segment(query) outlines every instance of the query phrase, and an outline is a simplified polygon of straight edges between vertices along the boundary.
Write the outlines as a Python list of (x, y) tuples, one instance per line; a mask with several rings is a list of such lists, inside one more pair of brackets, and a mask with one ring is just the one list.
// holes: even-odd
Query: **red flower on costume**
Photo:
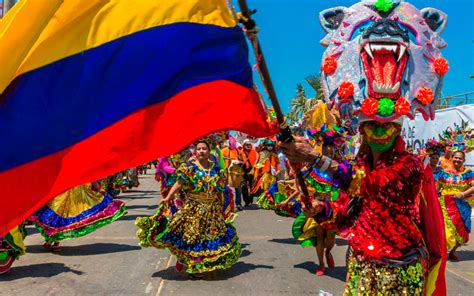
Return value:
[(354, 87), (352, 83), (347, 81), (343, 81), (339, 86), (337, 93), (340, 98), (344, 100), (344, 99), (348, 99), (350, 97), (354, 94)]
[(322, 71), (326, 74), (330, 74), (335, 72), (337, 68), (337, 62), (335, 58), (331, 56), (329, 57), (327, 57), (323, 62), (322, 67)]
[(365, 115), (372, 115), (377, 113), (378, 109), (378, 101), (375, 99), (368, 97), (363, 101), (361, 109), (362, 109), (362, 113)]
[(396, 102), (395, 107), (395, 113), (399, 115), (405, 115), (409, 113), (410, 109), (410, 105), (409, 101), (405, 98), (404, 97), (400, 97)]
[(441, 57), (440, 58), (436, 58), (433, 63), (434, 69), (437, 74), (441, 76), (445, 75), (449, 70), (449, 65), (447, 60)]
[(430, 104), (433, 100), (434, 98), (434, 94), (432, 89), (427, 87), (423, 87), (418, 90), (418, 92), (416, 98), (424, 105)]

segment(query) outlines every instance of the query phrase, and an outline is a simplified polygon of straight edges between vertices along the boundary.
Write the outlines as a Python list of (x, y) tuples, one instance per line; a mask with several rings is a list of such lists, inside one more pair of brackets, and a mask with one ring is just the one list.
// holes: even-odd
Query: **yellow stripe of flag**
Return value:
[[(22, 61), (15, 74), (17, 76), (67, 57), (101, 45), (119, 38), (154, 27), (186, 22), (224, 27), (233, 27), (237, 25), (237, 21), (229, 9), (226, 0), (86, 0), (65, 0), (52, 17), (48, 13), (52, 8), (52, 4), (47, 7), (33, 7), (36, 2), (54, 3), (63, 2), (50, 0), (45, 1), (31, 0), (23, 0), (17, 10), (27, 12), (29, 17), (22, 17), (16, 27), (24, 26), (35, 29), (32, 34), (41, 29), (41, 34), (29, 51), (27, 57)], [(49, 22), (45, 28), (35, 28), (38, 24), (38, 19), (44, 14), (49, 15)], [(1, 37), (0, 44), (6, 42), (13, 47), (24, 41), (13, 38), (8, 39)], [(4, 56), (0, 55), (0, 63), (3, 67)], [(0, 26), (0, 32), (3, 28), (3, 22)], [(14, 17), (19, 19), (19, 14)], [(25, 33), (26, 37), (31, 37)]]
[(48, 0), (46, 1), (21, 1), (12, 8), (0, 22), (0, 62), (2, 74), (0, 76), (0, 92), (1, 94), (15, 77), (18, 69), (28, 53), (53, 15), (64, 0)]

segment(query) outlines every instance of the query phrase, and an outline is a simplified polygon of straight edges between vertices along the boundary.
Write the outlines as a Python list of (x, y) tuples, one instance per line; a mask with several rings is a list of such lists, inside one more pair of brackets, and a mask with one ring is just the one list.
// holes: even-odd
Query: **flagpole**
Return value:
[[(241, 21), (247, 31), (247, 36), (250, 40), (254, 48), (254, 52), (259, 71), (262, 77), (262, 81), (266, 89), (276, 115), (278, 123), (280, 124), (280, 134), (276, 136), (280, 141), (288, 143), (293, 141), (293, 137), (290, 128), (287, 126), (285, 117), (281, 110), (271, 78), (258, 38), (256, 32), (254, 32), (256, 25), (255, 21), (251, 17), (251, 15), (256, 12), (251, 12), (248, 7), (246, 0), (238, 0), (243, 18)], [(307, 203), (309, 202), (309, 193), (305, 182), (299, 167), (292, 164), (295, 171), (295, 177), (302, 194), (302, 202)]]

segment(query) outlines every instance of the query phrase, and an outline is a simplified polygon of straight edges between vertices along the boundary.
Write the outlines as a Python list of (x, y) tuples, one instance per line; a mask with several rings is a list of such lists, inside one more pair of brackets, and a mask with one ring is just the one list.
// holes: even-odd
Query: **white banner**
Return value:
[[(403, 124), (402, 135), (407, 145), (412, 145), (415, 150), (419, 149), (424, 146), (427, 140), (434, 138), (438, 141), (438, 135), (440, 134), (449, 127), (454, 127), (454, 124), (461, 125), (462, 122), (468, 122), (470, 128), (474, 128), (474, 105), (465, 105), (461, 106), (444, 109), (436, 111), (435, 121), (424, 121), (423, 117), (419, 114), (417, 114), (414, 120), (406, 119)], [(470, 166), (474, 166), (474, 151), (466, 155), (466, 165)]]

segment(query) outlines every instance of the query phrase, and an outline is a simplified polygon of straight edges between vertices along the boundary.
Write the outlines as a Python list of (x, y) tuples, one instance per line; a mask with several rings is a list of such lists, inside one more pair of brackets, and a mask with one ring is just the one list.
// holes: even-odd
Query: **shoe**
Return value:
[(0, 275), (3, 274), (7, 273), (11, 268), (11, 267), (15, 260), (12, 256), (9, 256), (5, 261), (4, 263), (0, 263)]
[(43, 245), (43, 249), (47, 251), (50, 251), (51, 249), (51, 245), (52, 247), (51, 243), (45, 242)]
[(450, 252), (449, 256), (449, 260), (452, 262), (457, 262), (461, 260), (454, 254), (451, 254)]
[(318, 276), (324, 276), (325, 274), (325, 267), (323, 266), (319, 266), (316, 270), (315, 274)]
[(52, 245), (51, 250), (52, 252), (57, 253), (61, 252), (62, 250), (59, 244), (59, 242), (56, 242)]
[(327, 262), (329, 268), (334, 268), (335, 266), (334, 258), (333, 257), (331, 253), (327, 251), (326, 250), (325, 254)]
[(243, 209), (244, 208), (240, 205), (239, 205), (235, 208), (237, 208), (237, 211), (242, 211)]
[(177, 260), (175, 267), (178, 272), (182, 271), (184, 267), (184, 265), (178, 261)]

